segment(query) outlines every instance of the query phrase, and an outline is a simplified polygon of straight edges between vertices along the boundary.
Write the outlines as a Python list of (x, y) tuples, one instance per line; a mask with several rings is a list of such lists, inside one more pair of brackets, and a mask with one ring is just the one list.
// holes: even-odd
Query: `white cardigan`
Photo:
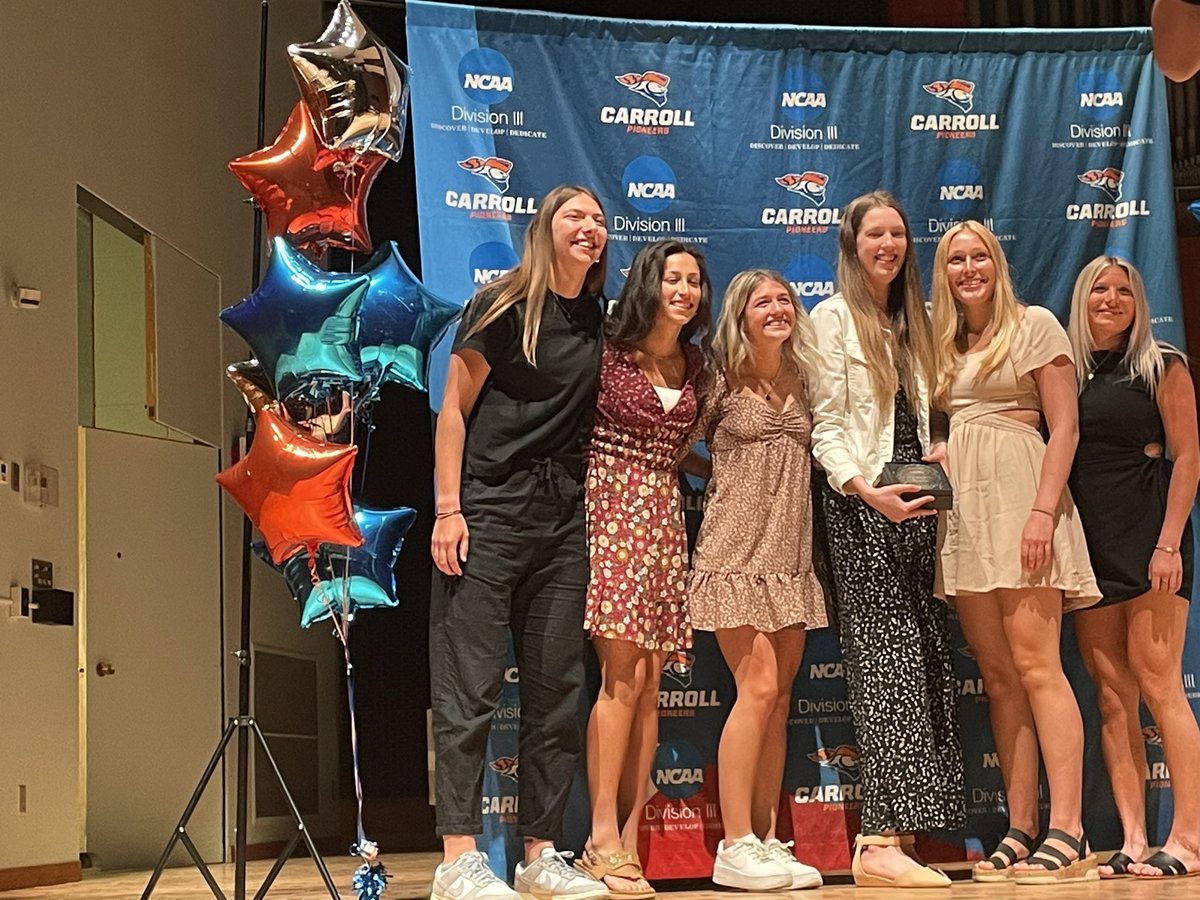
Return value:
[[(859, 474), (870, 484), (874, 484), (893, 454), (894, 403), (881, 408), (876, 401), (867, 364), (847, 301), (838, 293), (816, 305), (811, 315), (817, 338), (818, 373), (812, 394), (812, 453), (834, 489), (845, 494), (844, 486)], [(930, 450), (929, 393), (925, 379), (915, 372), (918, 432), (923, 455)]]

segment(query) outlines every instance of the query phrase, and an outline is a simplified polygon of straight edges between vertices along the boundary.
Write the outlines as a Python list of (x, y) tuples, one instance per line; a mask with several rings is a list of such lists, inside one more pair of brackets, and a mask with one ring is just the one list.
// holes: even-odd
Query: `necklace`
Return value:
[(764, 399), (768, 401), (779, 398), (775, 394), (775, 389), (776, 383), (782, 374), (783, 368), (783, 360), (781, 358), (774, 374), (768, 380), (757, 374), (755, 376), (761, 388), (765, 381), (766, 388), (763, 394)]

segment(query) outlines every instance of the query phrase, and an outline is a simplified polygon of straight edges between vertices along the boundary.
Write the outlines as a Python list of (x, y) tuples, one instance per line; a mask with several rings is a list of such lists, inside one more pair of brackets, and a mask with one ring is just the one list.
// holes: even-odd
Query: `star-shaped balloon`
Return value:
[(365, 253), (371, 252), (372, 246), (367, 227), (366, 205), (368, 193), (378, 173), (388, 160), (383, 155), (358, 153), (353, 149), (330, 149), (323, 145), (316, 132), (308, 108), (298, 101), (283, 129), (272, 145), (233, 160), (229, 164), (230, 169), (265, 212), (267, 235), (272, 238), (286, 235), (294, 245), (322, 250), (328, 245)]
[(248, 298), (220, 312), (220, 319), (246, 341), (273, 382), (277, 399), (284, 399), (295, 390), (312, 382), (356, 382), (362, 379), (358, 330), (358, 313), (370, 283), (366, 276), (326, 272), (308, 261), (282, 238), (273, 240), (273, 252), (261, 283)]
[(357, 17), (346, 0), (340, 0), (326, 29), (317, 41), (288, 46), (289, 58), (302, 95), (325, 145), (332, 149), (354, 149), (361, 153), (374, 151), (398, 161), (402, 153), (409, 89), (408, 68)]
[(323, 542), (353, 546), (362, 545), (363, 538), (353, 518), (349, 487), (357, 447), (320, 442), (285, 421), (264, 407), (255, 414), (256, 431), (249, 452), (235, 464), (217, 475), (218, 482), (239, 504), (262, 534), (273, 561), (280, 563), (298, 549), (314, 547)]
[(389, 242), (377, 251), (363, 270), (371, 282), (360, 311), (360, 342), (363, 371), (371, 383), (371, 393), (376, 394), (382, 383), (395, 382), (423, 392), (427, 391), (427, 358), (431, 349), (462, 309), (458, 306), (442, 299), (425, 288), (408, 267), (395, 243)]
[(290, 592), (299, 605), (302, 627), (307, 628), (313, 623), (330, 617), (335, 609), (341, 616), (344, 593), (348, 588), (349, 611), (378, 607), (395, 607), (400, 603), (395, 588), (394, 566), (405, 536), (416, 519), (416, 511), (406, 507), (384, 510), (355, 506), (354, 518), (363, 536), (362, 546), (348, 548), (323, 545), (316, 551), (315, 562), (319, 582), (314, 586), (311, 561), (306, 551), (300, 551), (280, 564), (273, 563), (266, 546), (258, 542), (254, 547), (256, 554), (284, 576)]
[(273, 387), (266, 372), (255, 358), (243, 362), (231, 364), (226, 368), (226, 374), (242, 394), (247, 405), (251, 411), (255, 412), (267, 406), (277, 413), (278, 409), (276, 402), (272, 396)]

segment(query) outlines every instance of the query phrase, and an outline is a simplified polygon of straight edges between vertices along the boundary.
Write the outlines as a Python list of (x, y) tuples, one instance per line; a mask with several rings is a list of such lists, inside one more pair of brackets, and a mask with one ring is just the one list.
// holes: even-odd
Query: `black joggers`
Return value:
[(507, 636), (511, 628), (519, 669), (521, 706), (518, 824), (523, 837), (558, 840), (565, 807), (582, 746), (580, 707), (584, 677), (585, 633), (582, 626), (588, 575), (584, 493), (579, 473), (544, 460), (532, 470), (517, 471), (499, 485), (464, 477), (460, 500), (469, 531), (469, 549), (461, 577), (434, 573), (430, 618), (431, 703), (436, 766), (436, 814), (438, 835), (482, 833), (481, 798), (486, 746), (493, 714), (500, 702), (506, 661)]

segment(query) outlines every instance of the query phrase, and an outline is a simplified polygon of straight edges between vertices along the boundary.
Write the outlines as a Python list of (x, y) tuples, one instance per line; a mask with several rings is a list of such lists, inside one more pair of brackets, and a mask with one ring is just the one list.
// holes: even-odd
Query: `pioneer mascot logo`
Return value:
[(802, 173), (789, 173), (774, 179), (778, 184), (790, 192), (801, 196), (808, 200), (816, 206), (824, 206), (826, 199), (826, 186), (829, 180), (826, 174), (814, 171), (806, 171)]
[(652, 71), (646, 71), (640, 74), (630, 73), (615, 76), (615, 80), (626, 88), (660, 107), (666, 105), (670, 76), (660, 72)]
[(1120, 202), (1122, 195), (1122, 183), (1124, 179), (1124, 172), (1111, 166), (1103, 169), (1093, 169), (1078, 175), (1078, 180), (1082, 183), (1100, 190), (1107, 194), (1114, 202)]
[(519, 756), (503, 756), (495, 759), (490, 762), (490, 768), (500, 775), (509, 778), (515, 782), (519, 781)]
[[(694, 654), (690, 652), (677, 650), (669, 654), (664, 663), (662, 672), (676, 682), (682, 687), (687, 688), (691, 686), (695, 662)], [(622, 270), (623, 274), (627, 276), (629, 270)]]
[(486, 179), (503, 194), (507, 192), (509, 185), (509, 180), (513, 165), (512, 161), (497, 157), (484, 158), (473, 156), (458, 162), (459, 167), (471, 173)]
[(965, 113), (971, 112), (973, 105), (973, 96), (975, 88), (975, 83), (964, 79), (953, 79), (946, 81), (936, 81), (921, 86), (926, 92), (953, 105)]
[(1142, 729), (1142, 735), (1144, 740), (1148, 745), (1157, 746), (1161, 746), (1162, 740), (1159, 728), (1155, 724)]
[(833, 769), (841, 774), (857, 780), (859, 776), (859, 752), (855, 746), (847, 744), (842, 744), (832, 748), (819, 747), (815, 752), (807, 754), (807, 758), (823, 767)]

